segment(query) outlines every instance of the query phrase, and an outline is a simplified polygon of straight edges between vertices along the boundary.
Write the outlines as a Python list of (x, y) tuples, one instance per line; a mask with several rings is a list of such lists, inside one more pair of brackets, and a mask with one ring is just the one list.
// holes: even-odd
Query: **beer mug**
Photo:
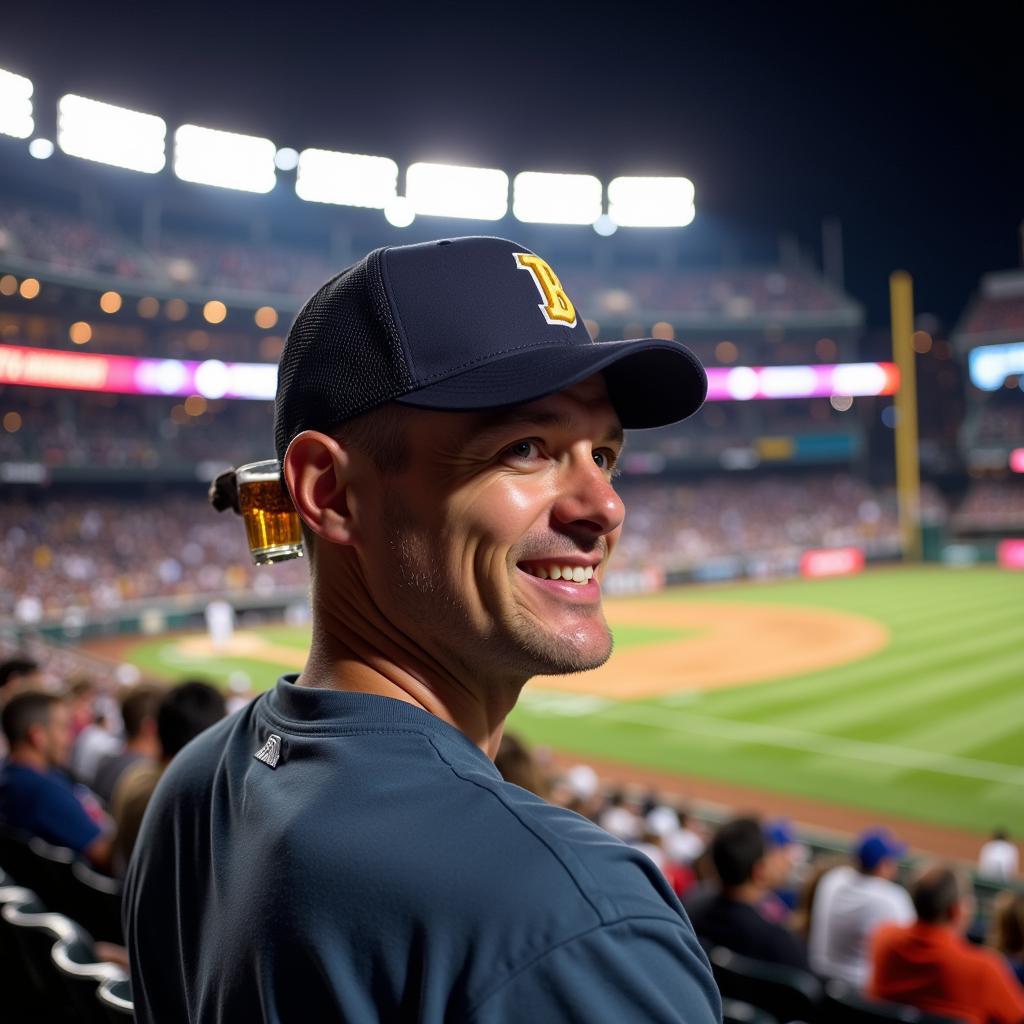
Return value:
[(275, 458), (245, 465), (236, 470), (239, 507), (244, 520), (249, 546), (255, 565), (265, 565), (303, 556), (300, 519), (280, 478), (279, 463)]

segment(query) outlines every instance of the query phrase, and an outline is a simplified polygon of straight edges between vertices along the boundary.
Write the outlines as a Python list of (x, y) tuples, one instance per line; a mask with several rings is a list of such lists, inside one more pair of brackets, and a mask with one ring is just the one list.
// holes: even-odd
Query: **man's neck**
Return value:
[(160, 753), (160, 749), (159, 744), (154, 740), (144, 735), (135, 738), (126, 742), (124, 748), (125, 753), (137, 755), (155, 760), (159, 759)]
[(31, 768), (41, 773), (48, 772), (51, 766), (44, 755), (33, 747), (20, 745), (11, 749), (8, 758), (9, 762)]
[(726, 898), (736, 902), (745, 903), (751, 905), (757, 905), (764, 898), (764, 889), (761, 887), (752, 883), (746, 883), (741, 885), (733, 887), (723, 887), (723, 894)]
[(499, 747), (506, 717), (514, 705), (520, 689), (513, 686), (503, 690), (498, 686), (480, 687), (475, 680), (467, 682), (426, 657), (418, 658), (382, 637), (371, 640), (343, 628), (323, 611), (315, 615), (309, 656), (298, 681), (298, 685), (374, 694), (400, 700), (422, 709), (455, 727), (493, 759)]

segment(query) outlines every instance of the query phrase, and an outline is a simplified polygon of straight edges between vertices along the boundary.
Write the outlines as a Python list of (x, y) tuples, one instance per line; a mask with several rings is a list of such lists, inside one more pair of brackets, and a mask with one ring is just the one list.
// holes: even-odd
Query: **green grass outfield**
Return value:
[[(877, 619), (891, 629), (890, 645), (872, 656), (838, 667), (768, 683), (700, 693), (681, 692), (654, 699), (623, 701), (527, 689), (509, 724), (530, 740), (582, 755), (605, 756), (661, 769), (806, 796), (984, 832), (999, 824), (1018, 829), (1024, 816), (1024, 576), (992, 568), (960, 569), (876, 570), (857, 576), (826, 580), (679, 588), (646, 599), (654, 604), (738, 602), (792, 605), (854, 612)], [(260, 688), (272, 684), (279, 666), (243, 659), (184, 658), (172, 638), (139, 644), (127, 657), (149, 672), (172, 677), (189, 673), (224, 679), (231, 671), (244, 670)], [(674, 642), (687, 630), (616, 629), (616, 647)], [(268, 641), (294, 648), (299, 663), (307, 640), (304, 630), (269, 626), (259, 631)]]

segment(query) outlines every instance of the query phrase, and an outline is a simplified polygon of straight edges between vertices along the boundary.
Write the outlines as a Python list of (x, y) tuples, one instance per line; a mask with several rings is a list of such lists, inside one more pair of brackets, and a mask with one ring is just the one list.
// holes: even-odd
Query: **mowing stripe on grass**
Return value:
[(1018, 731), (1024, 718), (1024, 694), (1016, 685), (1020, 675), (1005, 676), (1000, 682), (1009, 690), (1001, 699), (987, 699), (982, 695), (978, 707), (952, 715), (943, 714), (938, 719), (899, 734), (899, 742), (911, 747), (934, 750), (944, 750), (955, 753), (984, 747), (1004, 735)]
[(604, 717), (636, 725), (648, 726), (671, 732), (719, 738), (732, 742), (761, 744), (770, 747), (873, 763), (884, 763), (903, 768), (921, 770), (950, 776), (1002, 783), (1024, 788), (1024, 768), (1020, 768), (931, 751), (926, 751), (814, 733), (765, 723), (746, 722), (687, 713), (684, 721), (672, 718), (663, 711), (632, 705), (620, 705), (604, 712)]
[[(956, 657), (944, 648), (901, 661), (900, 665), (878, 666), (875, 680), (866, 680), (855, 692), (844, 692), (804, 710), (785, 714), (785, 722), (795, 727), (819, 731), (842, 730), (874, 722), (891, 723), (897, 715), (910, 709), (933, 706), (942, 696), (958, 694), (968, 687), (986, 684), (1006, 671), (1020, 671), (1024, 666), (1024, 655), (1016, 641), (1000, 636), (993, 638), (987, 637), (975, 642), (955, 645)], [(979, 661), (979, 653), (986, 656)]]
[[(1007, 640), (1006, 633), (981, 634), (969, 639), (949, 639), (950, 629), (948, 625), (905, 640), (899, 644), (902, 654), (890, 648), (864, 659), (835, 667), (823, 672), (775, 683), (739, 688), (714, 694), (715, 712), (729, 714), (754, 714), (785, 713), (807, 707), (809, 699), (845, 691), (851, 693), (851, 704), (857, 704), (861, 693), (856, 687), (887, 680), (898, 673), (902, 677), (913, 677), (947, 663), (950, 656), (945, 644), (935, 645), (926, 643), (931, 639), (947, 639), (957, 653), (964, 652), (968, 655), (985, 651), (992, 645)], [(1006, 624), (1013, 624), (1020, 614), (1006, 613)], [(970, 623), (965, 623), (965, 628), (970, 629)]]

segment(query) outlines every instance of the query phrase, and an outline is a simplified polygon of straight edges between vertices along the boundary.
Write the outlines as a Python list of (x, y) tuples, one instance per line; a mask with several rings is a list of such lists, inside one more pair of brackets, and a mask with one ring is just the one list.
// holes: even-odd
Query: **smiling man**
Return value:
[(580, 818), (502, 781), (493, 764), (506, 718), (529, 677), (595, 668), (610, 656), (612, 641), (601, 607), (601, 580), (622, 527), (624, 508), (611, 483), (626, 427), (650, 427), (682, 419), (701, 405), (707, 385), (702, 368), (682, 345), (657, 339), (595, 344), (553, 270), (538, 256), (502, 238), (465, 238), (377, 250), (327, 283), (303, 308), (291, 329), (279, 371), (274, 435), (284, 482), (304, 523), (312, 580), (313, 634), (305, 669), (186, 748), (167, 771), (149, 808), (126, 884), (125, 914), (138, 1021), (463, 1021), (712, 1022), (721, 1009), (708, 964), (675, 897), (649, 859)]

